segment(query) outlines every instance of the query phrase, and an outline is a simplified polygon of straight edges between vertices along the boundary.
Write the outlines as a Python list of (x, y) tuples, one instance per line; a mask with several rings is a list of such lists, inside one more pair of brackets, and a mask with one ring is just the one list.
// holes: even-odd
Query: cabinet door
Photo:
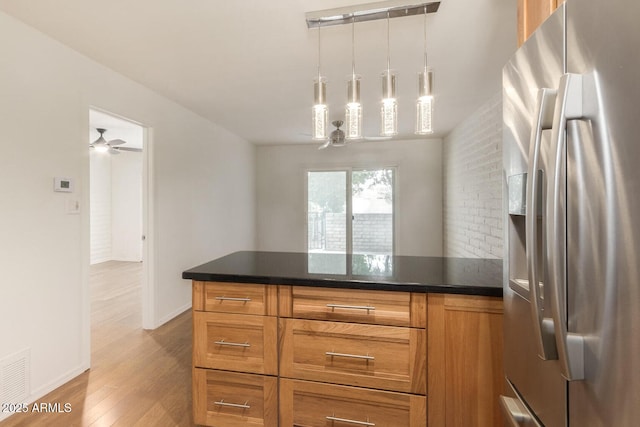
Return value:
[(499, 396), (503, 393), (504, 381), (503, 358), (503, 306), (501, 298), (459, 295), (429, 294), (428, 299), (428, 319), (429, 323), (428, 364), (429, 426), (457, 426), (498, 427), (502, 426), (502, 417), (499, 406)]
[(391, 427), (426, 427), (426, 397), (408, 394), (365, 389), (297, 380), (281, 379), (280, 384), (280, 426), (329, 427), (368, 426)]
[(194, 422), (197, 424), (216, 427), (272, 427), (277, 426), (278, 419), (277, 394), (277, 378), (260, 375), (235, 373), (222, 371), (194, 368), (193, 373), (193, 399)]
[(218, 369), (255, 373), (277, 375), (277, 317), (225, 314), (206, 312), (193, 312), (194, 331), (193, 336), (193, 362), (195, 367)]
[(426, 330), (422, 329), (334, 322), (293, 319), (280, 319), (280, 376), (311, 380), (420, 394), (426, 394)]

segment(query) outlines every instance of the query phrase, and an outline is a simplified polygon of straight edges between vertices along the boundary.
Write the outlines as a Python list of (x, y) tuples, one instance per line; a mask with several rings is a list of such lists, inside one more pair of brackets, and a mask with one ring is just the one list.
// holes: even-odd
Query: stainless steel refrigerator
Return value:
[(505, 371), (508, 391), (500, 400), (508, 426), (628, 427), (640, 425), (640, 2), (628, 0), (567, 0), (532, 36), (505, 66), (503, 73), (505, 213), (506, 246), (504, 295)]

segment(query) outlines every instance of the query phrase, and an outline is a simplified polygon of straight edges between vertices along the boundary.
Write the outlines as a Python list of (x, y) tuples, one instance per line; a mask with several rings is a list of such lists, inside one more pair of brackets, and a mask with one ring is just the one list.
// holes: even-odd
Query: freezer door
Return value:
[[(541, 342), (553, 344), (553, 339), (540, 340), (540, 325), (532, 313), (540, 314), (540, 318), (549, 317), (547, 304), (549, 300), (548, 290), (545, 286), (544, 247), (543, 231), (546, 225), (545, 217), (538, 218), (538, 212), (530, 212), (526, 215), (505, 208), (506, 240), (504, 303), (505, 371), (507, 379), (522, 405), (529, 410), (536, 422), (547, 427), (565, 427), (567, 418), (567, 384), (560, 374), (560, 367), (552, 349), (547, 349), (546, 360), (538, 356), (544, 346)], [(551, 136), (551, 129), (540, 130), (540, 165), (537, 171), (528, 170), (532, 159), (530, 155), (536, 119), (537, 102), (541, 89), (556, 89), (564, 70), (564, 9), (562, 5), (521, 48), (506, 65), (503, 71), (503, 102), (504, 126), (503, 145), (505, 194), (522, 194), (523, 179), (518, 176), (527, 172), (527, 180), (540, 178), (539, 189), (544, 187), (544, 173), (540, 172), (550, 154), (548, 147)], [(532, 309), (532, 291), (527, 267), (526, 236), (526, 225), (533, 215), (536, 222), (536, 249), (540, 265), (536, 265), (540, 286), (539, 310)], [(517, 401), (503, 399), (503, 407), (515, 409)]]
[(571, 427), (620, 426), (640, 426), (640, 221), (640, 78), (640, 56), (638, 50), (640, 43), (640, 2), (624, 0), (567, 0), (567, 70), (582, 76), (583, 120), (568, 121), (567, 158), (567, 260), (569, 331), (584, 337), (584, 380), (571, 382), (569, 386), (569, 418)]

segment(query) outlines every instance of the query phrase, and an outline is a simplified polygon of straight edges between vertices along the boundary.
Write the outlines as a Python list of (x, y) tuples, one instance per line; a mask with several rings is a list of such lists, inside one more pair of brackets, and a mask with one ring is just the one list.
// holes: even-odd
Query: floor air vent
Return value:
[(26, 349), (0, 360), (0, 402), (9, 403), (19, 403), (27, 399), (30, 394), (30, 381), (29, 377), (30, 369), (30, 350)]

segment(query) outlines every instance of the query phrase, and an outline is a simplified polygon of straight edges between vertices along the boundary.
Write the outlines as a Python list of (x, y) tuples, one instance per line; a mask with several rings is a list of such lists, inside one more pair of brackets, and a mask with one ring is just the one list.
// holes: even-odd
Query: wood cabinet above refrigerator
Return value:
[(543, 22), (547, 19), (564, 0), (518, 0), (517, 28), (518, 46), (519, 48), (539, 26)]

